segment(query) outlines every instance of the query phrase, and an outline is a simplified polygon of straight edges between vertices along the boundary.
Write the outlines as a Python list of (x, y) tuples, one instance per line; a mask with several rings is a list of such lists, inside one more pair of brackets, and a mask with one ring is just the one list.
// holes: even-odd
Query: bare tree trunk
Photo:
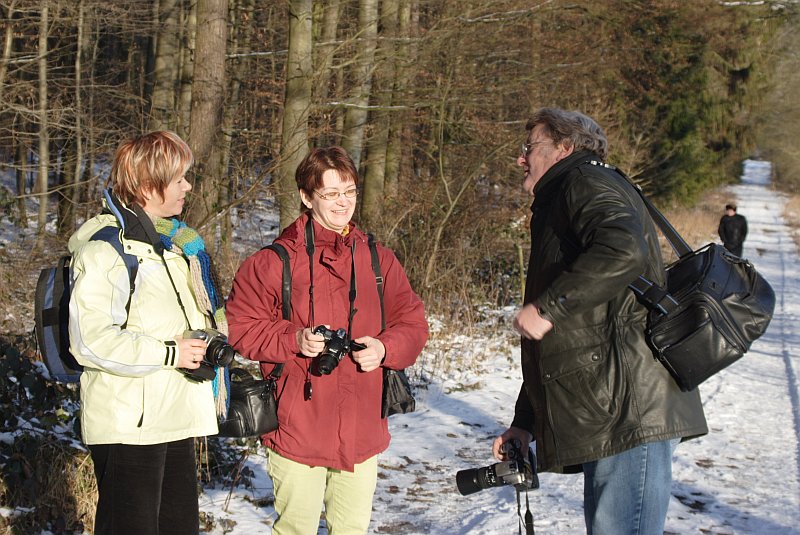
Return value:
[[(253, 16), (255, 0), (233, 0), (231, 8), (233, 36), (231, 47), (231, 52), (239, 55), (234, 60), (228, 84), (228, 97), (226, 101), (223, 119), (221, 143), (217, 144), (212, 151), (212, 161), (218, 162), (217, 176), (226, 177), (219, 186), (219, 205), (227, 207), (231, 205), (236, 193), (238, 172), (234, 171), (233, 176), (230, 175), (231, 150), (236, 116), (239, 110), (242, 81), (246, 76), (251, 63), (248, 54), (251, 49), (253, 29)], [(225, 211), (220, 223), (220, 246), (217, 254), (226, 258), (230, 256), (233, 231), (230, 209)]]
[(22, 228), (28, 228), (28, 223), (27, 210), (25, 200), (27, 159), (28, 153), (27, 145), (19, 138), (16, 141), (16, 183), (18, 196), (17, 199), (17, 225)]
[(49, 8), (49, 0), (42, 0), (41, 9), (38, 42), (38, 88), (39, 104), (38, 108), (39, 128), (39, 153), (37, 190), (39, 202), (38, 221), (38, 235), (40, 239), (44, 234), (47, 222), (48, 198), (49, 143), (48, 122), (47, 56), (48, 50)]
[(9, 61), (13, 47), (13, 20), (15, 4), (15, 1), (12, 0), (9, 4), (6, 10), (6, 30), (4, 38), (2, 57), (2, 63), (0, 63), (0, 104), (3, 103), (4, 90)]
[(331, 70), (333, 65), (334, 53), (337, 47), (336, 38), (341, 9), (341, 0), (332, 0), (325, 3), (322, 19), (322, 27), (319, 44), (315, 48), (315, 71), (317, 79), (314, 85), (316, 94), (313, 101), (323, 104), (323, 115), (320, 120), (321, 133), (319, 138), (321, 143), (327, 145), (331, 127), (329, 123), (330, 118), (326, 111), (325, 104), (329, 96), (332, 81)]
[(192, 149), (195, 160), (195, 182), (188, 219), (198, 226), (202, 226), (207, 220), (219, 208), (217, 194), (222, 178), (216, 174), (219, 170), (210, 160), (211, 150), (215, 143), (219, 142), (223, 116), (223, 107), (226, 85), (226, 65), (228, 0), (197, 0), (197, 13), (196, 50), (190, 120), (189, 145)]
[(182, 24), (182, 28), (183, 43), (181, 47), (180, 78), (180, 90), (178, 106), (178, 120), (177, 133), (185, 139), (188, 135), (190, 124), (192, 89), (192, 85), (194, 69), (194, 60), (195, 42), (197, 19), (197, 4), (193, 2), (186, 16), (187, 20)]
[(359, 0), (359, 38), (358, 55), (354, 72), (356, 83), (345, 114), (342, 146), (347, 150), (357, 167), (360, 165), (365, 126), (367, 121), (369, 98), (372, 86), (372, 75), (377, 38), (378, 16), (378, 0)]
[[(403, 41), (398, 45), (395, 66), (395, 85), (393, 89), (393, 103), (406, 102), (406, 94), (410, 85), (413, 61), (415, 54), (414, 49), (415, 45), (411, 38), (416, 33), (412, 15), (415, 11), (412, 0), (400, 0), (399, 23), (399, 34)], [(386, 163), (384, 179), (384, 194), (386, 200), (393, 199), (397, 196), (399, 177), (403, 151), (403, 133), (407, 126), (409, 112), (399, 111), (392, 116), (386, 153)]]
[(95, 86), (96, 69), (99, 51), (99, 41), (100, 25), (94, 23), (89, 26), (92, 32), (92, 37), (87, 40), (87, 48), (91, 43), (91, 61), (89, 71), (89, 81), (87, 90), (88, 94), (88, 100), (86, 108), (87, 120), (86, 126), (87, 136), (88, 157), (82, 173), (82, 185), (80, 189), (81, 194), (79, 199), (80, 203), (85, 203), (90, 198), (95, 199), (98, 187), (94, 172), (95, 154), (93, 149), (96, 145), (95, 128), (94, 120)]
[(365, 163), (364, 182), (361, 210), (362, 221), (365, 227), (374, 228), (382, 212), (384, 197), (384, 182), (388, 141), (392, 114), (389, 110), (393, 102), (393, 87), (395, 83), (395, 38), (397, 37), (399, 0), (385, 0), (382, 7), (381, 22), (383, 39), (377, 53), (378, 57), (375, 71), (374, 88), (376, 109), (372, 113), (373, 134), (367, 140), (367, 159)]
[(59, 221), (59, 228), (61, 232), (70, 232), (75, 228), (77, 208), (80, 200), (80, 190), (81, 170), (84, 157), (83, 152), (83, 125), (82, 121), (83, 107), (82, 93), (83, 89), (82, 79), (85, 21), (85, 0), (79, 0), (78, 9), (76, 54), (74, 67), (75, 73), (75, 104), (74, 167), (71, 174), (72, 179), (71, 188), (63, 194), (65, 208), (63, 221)]
[(154, 85), (151, 103), (149, 130), (174, 130), (177, 123), (175, 102), (178, 83), (178, 60), (180, 53), (179, 29), (180, 7), (180, 0), (160, 0), (158, 15), (158, 23), (155, 62), (153, 77)]
[(296, 168), (308, 152), (308, 121), (311, 101), (312, 61), (312, 0), (290, 0), (289, 16), (290, 22), (285, 95), (280, 164), (277, 173), (277, 195), (280, 212), (280, 227), (284, 228), (299, 216), (299, 199), (294, 178)]

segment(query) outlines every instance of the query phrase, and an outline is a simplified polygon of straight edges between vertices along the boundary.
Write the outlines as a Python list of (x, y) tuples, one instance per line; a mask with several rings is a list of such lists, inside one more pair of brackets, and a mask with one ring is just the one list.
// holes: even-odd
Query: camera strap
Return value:
[[(193, 329), (189, 320), (183, 303), (178, 290), (171, 275), (168, 265), (164, 257), (163, 249), (160, 253), (160, 256), (168, 277), (177, 299), (179, 305), (186, 321), (187, 326), (189, 330)], [(213, 315), (212, 317), (212, 323), (213, 321)]]
[(522, 535), (522, 528), (524, 523), (525, 535), (534, 535), (534, 525), (532, 515), (529, 506), (529, 498), (527, 488), (525, 491), (526, 511), (523, 520), (523, 516), (521, 513), (521, 502), (520, 497), (521, 491), (516, 488), (517, 500), (517, 509), (519, 526), (519, 534)]

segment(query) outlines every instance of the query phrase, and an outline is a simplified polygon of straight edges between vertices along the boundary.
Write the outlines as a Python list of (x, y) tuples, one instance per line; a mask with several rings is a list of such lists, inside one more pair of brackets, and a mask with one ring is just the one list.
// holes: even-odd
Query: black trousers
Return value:
[(95, 520), (95, 535), (198, 535), (199, 528), (198, 486), (194, 442), (193, 438), (173, 442), (151, 445), (106, 444), (89, 446), (98, 486), (99, 494)]

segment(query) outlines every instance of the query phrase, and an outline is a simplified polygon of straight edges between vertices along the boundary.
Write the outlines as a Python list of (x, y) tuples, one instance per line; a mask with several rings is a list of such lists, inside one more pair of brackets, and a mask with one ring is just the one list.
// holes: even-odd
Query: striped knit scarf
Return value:
[[(203, 239), (195, 230), (175, 218), (168, 219), (154, 217), (154, 224), (162, 242), (166, 249), (183, 256), (188, 262), (194, 296), (201, 309), (208, 315), (213, 317), (217, 330), (227, 336), (228, 332), (228, 325), (225, 317), (224, 302), (218, 291), (219, 286), (218, 279), (210, 258), (206, 251)], [(212, 383), (218, 417), (223, 418), (227, 415), (228, 401), (229, 377), (227, 368), (219, 367), (215, 378)]]

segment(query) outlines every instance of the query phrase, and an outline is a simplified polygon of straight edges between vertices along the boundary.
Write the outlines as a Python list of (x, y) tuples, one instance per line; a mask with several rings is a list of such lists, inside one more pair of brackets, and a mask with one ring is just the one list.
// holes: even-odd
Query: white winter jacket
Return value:
[[(129, 275), (123, 260), (111, 244), (103, 241), (88, 241), (100, 228), (111, 225), (120, 227), (115, 215), (103, 214), (88, 220), (69, 240), (69, 249), (73, 256), (72, 269), (73, 292), (70, 302), (69, 332), (71, 352), (85, 369), (81, 376), (81, 427), (83, 440), (86, 445), (113, 443), (140, 445), (161, 443), (218, 433), (211, 382), (194, 382), (176, 369), (177, 351), (174, 338), (188, 327), (162, 260), (155, 250), (153, 240), (134, 235), (143, 227), (135, 224), (132, 237), (128, 227), (121, 239), (125, 251), (138, 257), (139, 266), (128, 315), (124, 310), (129, 294)], [(167, 250), (164, 255), (169, 272), (179, 293), (192, 328), (206, 328), (206, 319), (197, 305), (192, 292), (187, 260)]]

